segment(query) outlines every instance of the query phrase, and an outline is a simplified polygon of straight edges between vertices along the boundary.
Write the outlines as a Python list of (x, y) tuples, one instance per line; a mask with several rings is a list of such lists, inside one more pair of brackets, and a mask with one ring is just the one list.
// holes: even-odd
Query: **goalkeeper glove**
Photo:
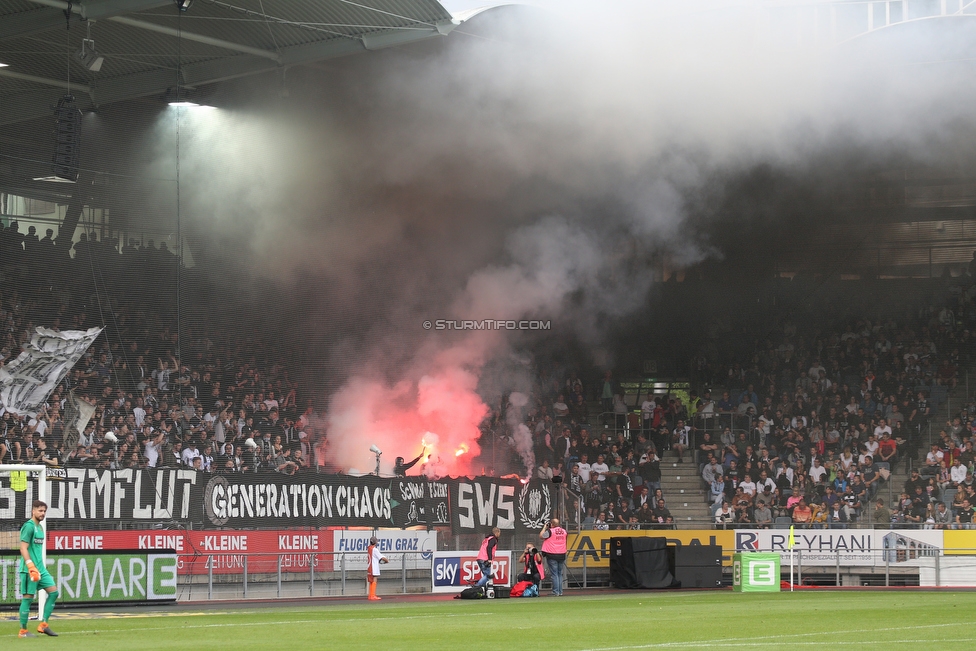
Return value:
[(27, 568), (30, 578), (31, 582), (38, 582), (40, 579), (40, 574), (33, 561), (27, 561)]

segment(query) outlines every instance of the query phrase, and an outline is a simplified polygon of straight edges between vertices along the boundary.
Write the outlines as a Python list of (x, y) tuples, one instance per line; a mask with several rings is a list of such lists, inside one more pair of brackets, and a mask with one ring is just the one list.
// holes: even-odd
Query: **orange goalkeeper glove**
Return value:
[(40, 579), (40, 574), (33, 561), (27, 561), (27, 568), (31, 582), (38, 582)]

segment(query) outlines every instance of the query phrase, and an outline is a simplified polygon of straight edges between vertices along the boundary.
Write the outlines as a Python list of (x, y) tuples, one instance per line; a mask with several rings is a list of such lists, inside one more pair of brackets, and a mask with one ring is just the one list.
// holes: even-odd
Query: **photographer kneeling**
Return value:
[(528, 581), (538, 586), (545, 577), (542, 554), (531, 543), (527, 543), (526, 547), (520, 559), (523, 564), (523, 572), (517, 576), (517, 582)]

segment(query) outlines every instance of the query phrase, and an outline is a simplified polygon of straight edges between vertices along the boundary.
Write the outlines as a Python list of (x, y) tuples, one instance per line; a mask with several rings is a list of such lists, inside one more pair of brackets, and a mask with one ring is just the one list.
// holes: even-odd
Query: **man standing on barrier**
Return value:
[(403, 457), (397, 457), (395, 461), (394, 474), (398, 477), (402, 477), (406, 476), (406, 472), (417, 464), (423, 458), (428, 448), (425, 446), (420, 454), (416, 458), (409, 462), (405, 462)]
[(540, 537), (543, 541), (542, 548), (542, 554), (546, 559), (552, 584), (552, 596), (563, 596), (563, 586), (567, 548), (566, 544), (567, 538), (567, 531), (561, 527), (558, 518), (554, 518), (545, 525), (540, 533)]
[(492, 572), (492, 565), (501, 532), (499, 528), (495, 527), (490, 534), (486, 536), (482, 544), (477, 557), (477, 561), (481, 574), (481, 578), (475, 583), (475, 587), (480, 587), (491, 586)]
[(27, 629), (31, 602), (39, 589), (47, 591), (47, 598), (39, 618), (38, 632), (50, 636), (57, 636), (49, 626), (48, 622), (59, 594), (55, 586), (55, 582), (45, 567), (42, 556), (45, 543), (45, 534), (42, 523), (45, 518), (48, 507), (43, 501), (37, 500), (32, 503), (32, 517), (21, 527), (20, 544), (20, 589), (22, 597), (19, 611), (20, 627), (18, 638), (37, 637)]

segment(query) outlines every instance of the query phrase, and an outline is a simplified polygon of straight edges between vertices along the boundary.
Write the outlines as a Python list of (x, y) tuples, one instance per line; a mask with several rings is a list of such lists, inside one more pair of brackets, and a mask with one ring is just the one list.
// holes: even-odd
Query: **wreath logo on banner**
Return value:
[(214, 510), (214, 502), (213, 497), (215, 489), (225, 500), (229, 492), (229, 484), (226, 478), (216, 474), (208, 483), (204, 492), (204, 510), (207, 517), (215, 526), (223, 526), (229, 521), (228, 517), (220, 517)]
[(551, 500), (549, 491), (542, 488), (538, 485), (534, 486), (529, 482), (523, 486), (519, 496), (519, 513), (522, 524), (528, 529), (541, 529), (551, 518)]

